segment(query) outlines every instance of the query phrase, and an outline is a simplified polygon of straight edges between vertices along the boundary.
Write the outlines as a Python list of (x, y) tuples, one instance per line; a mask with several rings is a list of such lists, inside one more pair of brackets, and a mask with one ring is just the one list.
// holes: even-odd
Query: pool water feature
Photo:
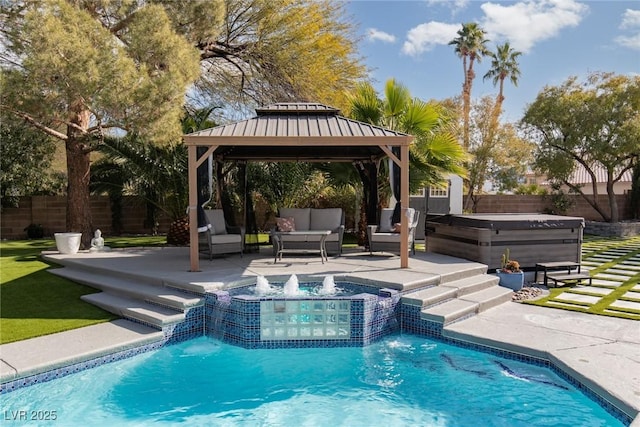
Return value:
[(22, 411), (27, 414), (45, 410), (55, 411), (56, 423), (67, 426), (200, 425), (231, 426), (287, 426), (316, 425), (354, 426), (402, 425), (438, 426), (567, 426), (586, 425), (619, 426), (624, 425), (570, 384), (548, 369), (461, 348), (418, 336), (393, 334), (363, 348), (309, 348), (270, 350), (248, 350), (205, 337), (170, 346), (45, 383), (17, 390), (2, 396), (5, 415)]
[[(305, 283), (301, 285), (297, 276), (294, 274), (283, 284), (271, 284), (266, 276), (257, 276), (255, 286), (242, 287), (248, 295), (252, 295), (260, 297), (285, 297), (289, 298), (303, 296), (352, 296), (354, 292), (348, 289), (337, 287), (334, 279), (332, 275), (325, 276), (321, 283), (317, 282)], [(237, 289), (233, 294), (238, 294)]]
[(327, 276), (317, 282), (300, 282), (295, 274), (282, 283), (270, 283), (267, 278), (260, 276), (252, 283), (210, 292), (205, 296), (205, 314), (206, 334), (232, 344), (254, 349), (265, 348), (334, 347), (365, 346), (384, 336), (399, 330), (398, 311), (401, 294), (396, 290), (382, 288), (371, 285), (346, 282), (335, 282), (333, 276)]

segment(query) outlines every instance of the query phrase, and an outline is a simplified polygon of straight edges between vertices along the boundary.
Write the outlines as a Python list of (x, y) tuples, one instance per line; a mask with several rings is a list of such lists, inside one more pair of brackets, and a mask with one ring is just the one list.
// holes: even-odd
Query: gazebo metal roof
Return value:
[[(408, 149), (414, 138), (410, 135), (339, 116), (339, 109), (316, 103), (279, 103), (256, 109), (256, 116), (239, 122), (223, 125), (184, 135), (184, 139), (189, 151), (189, 195), (191, 234), (191, 271), (197, 271), (199, 267), (196, 210), (197, 204), (196, 181), (196, 170), (211, 154), (219, 161), (299, 161), (332, 162), (375, 161), (388, 156), (401, 168), (401, 205), (403, 209), (408, 208)], [(406, 242), (408, 230), (405, 215), (401, 215), (402, 221), (401, 241)], [(401, 267), (408, 267), (408, 251), (401, 247)], [(198, 158), (195, 147), (208, 146), (207, 151)], [(400, 147), (400, 157), (393, 154), (392, 147)]]
[(220, 146), (213, 153), (218, 158), (224, 160), (289, 161), (341, 161), (374, 160), (388, 155), (378, 144), (399, 145), (398, 140), (411, 140), (409, 135), (347, 118), (339, 115), (339, 110), (322, 104), (302, 103), (278, 103), (256, 110), (257, 116), (238, 122), (215, 127), (185, 135), (185, 142), (210, 143)]

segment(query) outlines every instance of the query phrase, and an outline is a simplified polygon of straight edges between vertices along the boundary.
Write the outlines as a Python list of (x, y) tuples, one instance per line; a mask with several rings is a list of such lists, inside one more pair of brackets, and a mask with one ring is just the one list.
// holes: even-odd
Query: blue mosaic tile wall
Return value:
[(198, 337), (203, 336), (205, 332), (204, 329), (204, 319), (205, 305), (194, 307), (185, 311), (185, 319), (184, 321), (163, 327), (164, 339), (167, 344), (174, 344)]
[[(328, 301), (348, 301), (350, 305), (350, 330), (347, 338), (343, 339), (339, 337), (306, 339), (301, 337), (294, 339), (261, 339), (261, 302), (272, 300), (283, 301), (283, 299), (242, 295), (237, 289), (233, 290), (234, 296), (229, 291), (212, 291), (205, 296), (205, 308), (206, 334), (220, 339), (228, 343), (250, 349), (265, 348), (351, 347), (367, 345), (399, 329), (397, 318), (400, 295), (397, 291), (364, 285), (355, 285), (356, 290), (375, 290), (376, 294), (362, 293), (348, 297), (318, 297), (317, 300)], [(304, 297), (304, 300), (314, 301), (313, 297)]]

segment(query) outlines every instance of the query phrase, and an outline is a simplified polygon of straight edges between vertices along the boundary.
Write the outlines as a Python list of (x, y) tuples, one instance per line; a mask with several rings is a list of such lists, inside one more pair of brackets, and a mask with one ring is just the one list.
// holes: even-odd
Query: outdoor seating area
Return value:
[[(385, 208), (381, 210), (379, 225), (369, 225), (367, 229), (370, 253), (377, 252), (390, 252), (400, 254), (400, 240), (401, 238), (399, 224), (392, 224), (393, 208)], [(420, 212), (412, 208), (408, 208), (407, 215), (409, 228), (408, 235), (408, 247), (411, 253), (415, 255), (415, 233), (420, 217)]]
[(243, 227), (237, 226), (229, 226), (225, 220), (223, 209), (204, 210), (209, 228), (204, 232), (199, 233), (199, 251), (208, 253), (210, 261), (216, 255), (234, 253), (238, 253), (242, 256), (244, 250), (245, 232)]
[[(322, 209), (310, 208), (281, 208), (278, 215), (276, 227), (271, 230), (271, 237), (280, 243), (281, 248), (285, 245), (287, 250), (311, 250), (316, 251), (321, 250), (321, 243), (324, 242), (324, 248), (328, 254), (340, 255), (342, 251), (343, 238), (345, 229), (345, 215), (342, 208), (326, 208)], [(274, 253), (277, 251), (274, 245)], [(326, 235), (327, 230), (330, 234)]]

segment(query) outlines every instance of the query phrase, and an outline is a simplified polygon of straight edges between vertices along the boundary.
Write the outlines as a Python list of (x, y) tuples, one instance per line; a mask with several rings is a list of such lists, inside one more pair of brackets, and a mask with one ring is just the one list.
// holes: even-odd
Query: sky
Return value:
[[(377, 90), (382, 95), (385, 82), (391, 78), (405, 85), (413, 96), (424, 100), (448, 98), (461, 94), (463, 79), (462, 61), (448, 43), (456, 37), (462, 23), (476, 22), (485, 30), (489, 49), (494, 51), (496, 45), (508, 41), (515, 50), (522, 52), (519, 63), (521, 73), (517, 87), (505, 80), (503, 120), (514, 122), (522, 117), (527, 107), (545, 86), (559, 86), (571, 76), (576, 76), (582, 80), (591, 72), (611, 72), (628, 75), (640, 75), (640, 0), (626, 1), (609, 0), (595, 1), (553, 0), (503, 1), (455, 0), (423, 0), (405, 1), (383, 0), (352, 0), (345, 8), (357, 25), (359, 37), (358, 52), (362, 56)], [(474, 99), (487, 95), (496, 96), (497, 90), (490, 77), (483, 81), (483, 76), (489, 69), (491, 59), (486, 57), (477, 65), (472, 95)]]

